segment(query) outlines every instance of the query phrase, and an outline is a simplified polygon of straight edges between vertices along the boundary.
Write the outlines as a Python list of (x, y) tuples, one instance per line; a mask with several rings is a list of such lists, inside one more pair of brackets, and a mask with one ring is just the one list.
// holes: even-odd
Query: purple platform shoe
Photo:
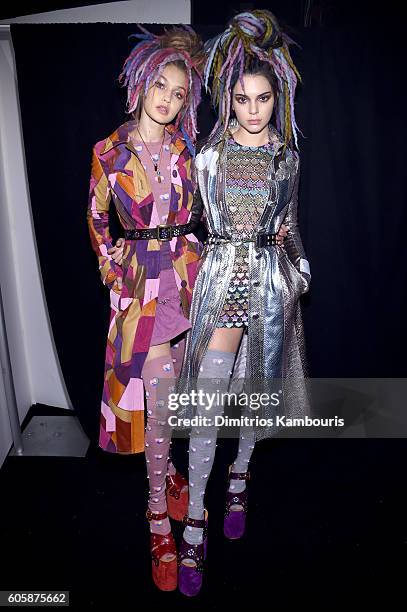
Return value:
[[(245, 529), (247, 510), (247, 502), (248, 496), (247, 489), (245, 489), (241, 492), (235, 492), (227, 490), (226, 495), (226, 501), (224, 517), (224, 535), (229, 539), (238, 539), (243, 536)], [(242, 473), (229, 472), (228, 483), (228, 490), (229, 488), (231, 479), (236, 480), (244, 480), (248, 481), (250, 478), (250, 472), (240, 472)], [(233, 505), (241, 506), (241, 510), (235, 510), (231, 509)]]
[[(182, 539), (178, 554), (178, 565), (179, 569), (178, 580), (178, 585), (180, 592), (187, 596), (191, 597), (197, 595), (201, 589), (203, 578), (204, 560), (206, 559), (207, 545), (207, 525), (208, 521), (207, 517), (208, 513), (205, 509), (205, 518), (200, 520), (190, 518), (186, 515), (183, 520), (184, 526), (190, 526), (199, 528), (203, 528), (203, 543), (194, 545), (190, 544), (183, 538)], [(189, 560), (195, 563), (190, 565), (183, 564), (184, 560)]]

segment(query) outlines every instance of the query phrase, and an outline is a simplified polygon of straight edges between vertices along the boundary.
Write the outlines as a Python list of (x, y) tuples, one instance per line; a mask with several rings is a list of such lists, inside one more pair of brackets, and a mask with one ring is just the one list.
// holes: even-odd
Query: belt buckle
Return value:
[(263, 240), (261, 239), (266, 235), (263, 231), (263, 233), (257, 233), (255, 238), (255, 242), (256, 248), (260, 248), (264, 246), (264, 242), (262, 245)]
[[(172, 238), (172, 226), (168, 224), (161, 224), (157, 225), (157, 227), (158, 232), (157, 235), (157, 240), (161, 242), (166, 241), (170, 241)], [(160, 237), (160, 229), (168, 229), (169, 227), (170, 233), (169, 231), (170, 235), (169, 237)]]
[(277, 245), (277, 241), (276, 234), (258, 233), (256, 236), (256, 247), (259, 248), (263, 248), (266, 246), (273, 246)]
[(243, 240), (242, 236), (237, 232), (232, 232), (230, 239), (230, 240), (235, 246), (239, 246), (242, 244)]

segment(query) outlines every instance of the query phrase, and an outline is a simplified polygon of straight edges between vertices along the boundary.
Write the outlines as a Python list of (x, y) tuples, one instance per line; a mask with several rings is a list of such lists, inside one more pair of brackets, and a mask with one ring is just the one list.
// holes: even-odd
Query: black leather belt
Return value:
[(173, 226), (171, 225), (159, 225), (154, 228), (150, 228), (126, 230), (124, 232), (124, 236), (125, 240), (150, 239), (156, 239), (160, 241), (168, 241), (175, 237), (192, 233), (190, 222), (186, 224)]
[(210, 234), (208, 242), (216, 243), (217, 241), (222, 242), (235, 242), (239, 243), (246, 242), (254, 242), (257, 247), (265, 247), (273, 245), (277, 245), (277, 233), (261, 233), (256, 235), (254, 239), (235, 237), (229, 238), (214, 234)]
[(278, 234), (274, 233), (264, 233), (266, 234), (261, 233), (257, 234), (255, 242), (256, 242), (256, 247), (264, 247), (273, 245), (277, 245), (277, 238)]

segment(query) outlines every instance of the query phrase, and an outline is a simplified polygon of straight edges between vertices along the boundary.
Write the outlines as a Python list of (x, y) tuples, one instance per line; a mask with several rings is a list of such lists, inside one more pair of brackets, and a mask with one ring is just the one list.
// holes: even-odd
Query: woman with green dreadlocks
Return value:
[[(224, 520), (224, 535), (234, 540), (244, 535), (247, 506), (246, 482), (249, 478), (248, 465), (256, 441), (276, 434), (275, 416), (279, 414), (289, 417), (302, 417), (309, 414), (304, 337), (299, 297), (309, 290), (310, 270), (298, 230), (297, 213), (299, 166), (297, 131), (294, 114), (294, 93), (299, 76), (287, 47), (292, 41), (280, 28), (275, 16), (268, 11), (255, 10), (242, 13), (233, 18), (224, 32), (206, 44), (208, 56), (204, 72), (206, 87), (210, 83), (213, 104), (218, 111), (218, 122), (196, 156), (195, 164), (199, 188), (195, 195), (195, 210), (203, 209), (209, 234), (194, 289), (190, 315), (191, 330), (188, 336), (177, 391), (191, 390), (194, 386), (215, 398), (228, 391), (242, 389), (237, 380), (243, 378), (243, 388), (255, 391), (273, 390), (278, 401), (247, 409), (241, 423), (238, 455), (229, 471)], [(179, 408), (171, 424), (182, 429), (192, 425), (189, 449), (189, 503), (179, 555), (179, 589), (186, 595), (195, 596), (201, 588), (206, 546), (207, 514), (204, 508), (204, 495), (214, 458), (218, 424), (222, 424), (223, 404), (221, 400), (209, 405), (198, 401)], [(276, 236), (283, 223), (290, 228), (284, 245), (279, 244)]]

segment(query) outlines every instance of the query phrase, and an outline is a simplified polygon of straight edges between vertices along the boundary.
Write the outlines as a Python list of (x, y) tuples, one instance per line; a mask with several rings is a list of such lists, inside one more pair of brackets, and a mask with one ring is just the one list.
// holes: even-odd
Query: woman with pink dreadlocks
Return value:
[[(169, 457), (171, 432), (166, 419), (167, 401), (181, 363), (185, 332), (190, 328), (188, 317), (202, 246), (192, 232), (194, 228), (192, 163), (197, 131), (196, 122), (197, 108), (201, 98), (201, 72), (205, 56), (201, 41), (191, 28), (179, 26), (157, 37), (140, 27), (143, 33), (136, 36), (142, 41), (136, 45), (124, 64), (121, 80), (127, 88), (128, 110), (132, 118), (94, 146), (87, 218), (92, 245), (98, 257), (102, 281), (109, 288), (111, 311), (106, 350), (99, 444), (105, 451), (124, 454), (145, 452), (150, 490), (147, 515), (150, 526), (153, 581), (160, 590), (174, 590), (177, 585), (177, 553), (168, 516), (180, 521), (187, 510), (188, 488), (186, 480), (177, 472)], [(124, 232), (124, 244), (117, 259), (111, 255), (115, 252), (109, 230), (109, 206), (112, 199)], [(147, 412), (146, 427), (144, 412), (146, 399)]]
[[(227, 539), (238, 539), (244, 534), (248, 499), (246, 483), (249, 478), (248, 465), (257, 440), (275, 435), (277, 430), (275, 416), (302, 417), (310, 412), (306, 381), (307, 372), (303, 329), (299, 299), (310, 287), (310, 270), (298, 229), (297, 212), (299, 160), (294, 107), (294, 96), (298, 75), (288, 49), (288, 43), (293, 42), (281, 29), (273, 14), (263, 9), (237, 14), (223, 33), (205, 45), (208, 56), (204, 73), (206, 86), (210, 81), (213, 104), (218, 111), (218, 122), (196, 156), (195, 164), (199, 189), (195, 193), (194, 210), (204, 209), (209, 234), (193, 293), (190, 319), (192, 328), (187, 337), (183, 364), (177, 386), (177, 393), (198, 389), (200, 401), (183, 402), (170, 422), (174, 427), (191, 428), (189, 448), (189, 503), (179, 555), (179, 588), (185, 595), (195, 596), (201, 588), (206, 550), (208, 517), (204, 505), (204, 496), (214, 459), (218, 424), (222, 423), (224, 407), (221, 394), (233, 391), (239, 399), (243, 390), (256, 393), (272, 391), (279, 402), (268, 402), (244, 410), (237, 456), (229, 470), (223, 529)], [(283, 223), (290, 228), (284, 245), (278, 244), (277, 235)], [(210, 395), (215, 402), (205, 401)]]

